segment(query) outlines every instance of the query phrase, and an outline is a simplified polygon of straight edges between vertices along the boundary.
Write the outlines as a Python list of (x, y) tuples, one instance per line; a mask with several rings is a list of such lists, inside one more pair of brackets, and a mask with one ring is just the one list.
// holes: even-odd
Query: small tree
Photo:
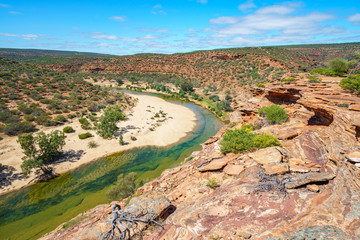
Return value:
[(22, 171), (24, 175), (28, 176), (33, 168), (39, 168), (45, 173), (50, 172), (46, 166), (47, 164), (52, 162), (59, 154), (65, 144), (65, 139), (66, 137), (63, 132), (57, 130), (47, 134), (43, 132), (38, 133), (38, 135), (34, 137), (32, 133), (28, 134), (23, 134), (19, 136), (17, 141), (20, 145), (23, 150), (25, 155), (22, 159), (23, 159), (23, 163), (21, 165)]
[(125, 144), (123, 138), (123, 137), (121, 134), (119, 138), (119, 143), (120, 145), (124, 145)]
[(330, 68), (337, 74), (339, 75), (346, 74), (348, 71), (349, 67), (348, 63), (345, 59), (339, 58), (338, 58), (330, 61), (329, 64)]
[(117, 128), (116, 124), (118, 121), (126, 119), (126, 118), (122, 111), (118, 105), (113, 105), (115, 106), (109, 106), (104, 110), (104, 114), (100, 117), (99, 121), (96, 125), (97, 133), (102, 137), (106, 139), (110, 138), (114, 135), (117, 130)]

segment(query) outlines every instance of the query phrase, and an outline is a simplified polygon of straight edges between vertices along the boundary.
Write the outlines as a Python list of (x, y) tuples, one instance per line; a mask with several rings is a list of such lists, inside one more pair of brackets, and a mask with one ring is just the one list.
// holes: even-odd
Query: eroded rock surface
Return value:
[[(357, 166), (360, 148), (358, 140), (360, 136), (360, 112), (337, 106), (338, 103), (356, 104), (360, 99), (339, 89), (337, 82), (332, 81), (309, 85), (304, 79), (296, 82), (280, 87), (272, 85), (269, 89), (257, 90), (251, 102), (237, 102), (241, 113), (242, 119), (236, 127), (241, 127), (241, 124), (259, 121), (254, 113), (263, 106), (270, 105), (275, 102), (282, 105), (289, 112), (289, 120), (282, 125), (264, 125), (257, 133), (268, 133), (278, 136), (281, 142), (281, 147), (266, 148), (253, 153), (233, 154), (224, 155), (220, 153), (219, 143), (225, 131), (225, 128), (203, 145), (203, 150), (193, 154), (192, 160), (174, 169), (165, 170), (160, 177), (138, 189), (137, 193), (156, 196), (162, 195), (171, 201), (173, 212), (165, 215), (164, 228), (152, 228), (145, 231), (145, 239), (258, 239), (360, 239), (360, 170)], [(108, 218), (111, 213), (109, 204), (87, 211), (89, 218), (62, 233), (60, 237), (53, 233), (49, 239), (82, 239), (78, 237), (87, 235), (88, 239), (95, 239), (93, 235), (88, 234), (91, 229), (100, 229), (101, 222)], [(215, 179), (218, 186), (213, 189), (209, 187), (209, 179)]]

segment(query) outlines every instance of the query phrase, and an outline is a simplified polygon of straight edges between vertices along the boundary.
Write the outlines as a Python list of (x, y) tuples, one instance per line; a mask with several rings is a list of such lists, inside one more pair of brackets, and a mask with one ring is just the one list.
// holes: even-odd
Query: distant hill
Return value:
[(10, 59), (19, 60), (34, 59), (44, 57), (49, 57), (70, 56), (110, 56), (110, 55), (94, 53), (81, 52), (71, 51), (46, 50), (34, 49), (24, 49), (4, 48), (0, 48), (0, 57), (8, 58)]

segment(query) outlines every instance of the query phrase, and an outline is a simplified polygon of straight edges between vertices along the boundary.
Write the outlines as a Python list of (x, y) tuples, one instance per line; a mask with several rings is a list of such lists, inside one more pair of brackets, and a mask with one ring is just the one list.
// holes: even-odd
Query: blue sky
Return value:
[(96, 0), (89, 1), (79, 0), (65, 0), (61, 1), (53, 0), (12, 0), (4, 1), (0, 0), (0, 48), (28, 48), (81, 51), (122, 55), (148, 52), (159, 53), (169, 53), (220, 48), (295, 44), (308, 43), (360, 42), (360, 0), (340, 1), (325, 0), (297, 1), (265, 1), (249, 0), (245, 1), (225, 0), (170, 0), (166, 1)]

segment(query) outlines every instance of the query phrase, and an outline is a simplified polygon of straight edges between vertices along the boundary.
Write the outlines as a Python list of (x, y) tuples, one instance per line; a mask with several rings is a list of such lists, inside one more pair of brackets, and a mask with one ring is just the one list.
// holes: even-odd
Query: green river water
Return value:
[(92, 162), (67, 173), (61, 175), (49, 181), (35, 184), (17, 191), (0, 196), (0, 239), (36, 239), (77, 215), (100, 204), (107, 203), (106, 193), (111, 184), (116, 181), (118, 175), (123, 173), (136, 172), (138, 180), (145, 182), (149, 181), (159, 176), (163, 170), (178, 166), (193, 152), (201, 149), (200, 144), (204, 142), (221, 128), (222, 124), (212, 113), (190, 102), (184, 102), (172, 99), (166, 100), (188, 107), (196, 113), (197, 119), (196, 128), (184, 138), (170, 146), (158, 148), (150, 147), (138, 148), (115, 154)]

